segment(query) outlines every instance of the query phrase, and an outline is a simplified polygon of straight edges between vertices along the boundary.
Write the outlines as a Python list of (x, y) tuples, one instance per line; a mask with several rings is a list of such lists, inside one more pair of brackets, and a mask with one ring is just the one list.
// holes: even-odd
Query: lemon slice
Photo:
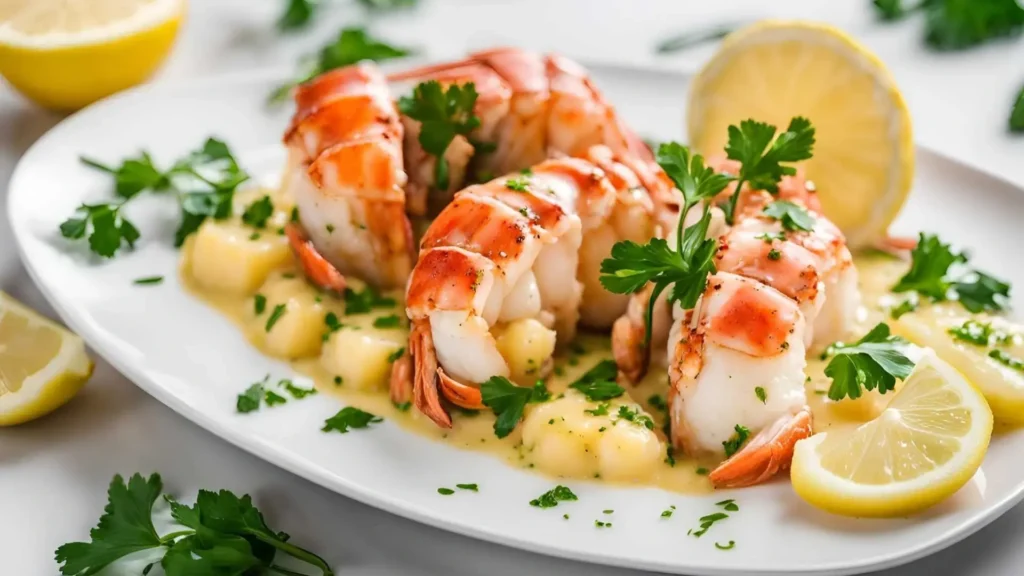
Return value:
[(106, 96), (139, 83), (149, 76), (166, 57), (177, 33), (185, 6), (184, 0), (4, 0), (0, 5), (0, 73), (25, 96), (45, 107), (67, 110), (77, 109)]
[(986, 453), (993, 425), (992, 414), (983, 396), (957, 371), (928, 350), (883, 412), (874, 420), (848, 430), (831, 430), (798, 442), (795, 448), (791, 477), (796, 494), (813, 505), (836, 514), (861, 517), (903, 516), (929, 507), (952, 495), (976, 473)]
[(22, 305), (0, 291), (0, 426), (14, 425), (32, 420), (55, 410), (76, 394), (92, 373), (93, 365), (85, 350), (85, 345), (79, 337)]
[[(1024, 359), (1024, 329), (1002, 318), (970, 315), (958, 303), (948, 303), (923, 307), (916, 312), (903, 315), (893, 325), (894, 331), (917, 344), (933, 348), (940, 357), (951, 364), (977, 386), (988, 402), (996, 421), (1013, 425), (1024, 425), (1024, 371), (1008, 365), (1015, 359)], [(956, 330), (963, 335), (956, 338), (949, 330)], [(1002, 361), (991, 355), (993, 351)]]
[(816, 23), (768, 20), (732, 33), (694, 80), (690, 90), (687, 113), (689, 142), (704, 155), (721, 154), (727, 141), (727, 127), (749, 118), (770, 123), (783, 130), (793, 116), (806, 116), (816, 128), (815, 156), (804, 164), (808, 178), (815, 183), (826, 214), (843, 230), (851, 247), (867, 246), (883, 236), (906, 200), (912, 181), (914, 161), (911, 122), (903, 99), (886, 67), (869, 51), (846, 34), (830, 26)]

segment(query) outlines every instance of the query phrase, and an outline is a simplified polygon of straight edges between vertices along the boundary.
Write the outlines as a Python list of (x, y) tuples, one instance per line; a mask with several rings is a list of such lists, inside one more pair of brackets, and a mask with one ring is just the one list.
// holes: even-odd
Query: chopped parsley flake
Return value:
[(145, 277), (136, 279), (133, 283), (137, 285), (157, 285), (162, 283), (165, 277), (161, 276), (152, 276), (150, 277)]
[(264, 396), (264, 400), (268, 407), (272, 407), (278, 405), (284, 404), (288, 401), (286, 398), (270, 390), (266, 390)]
[(608, 415), (610, 405), (607, 401), (599, 404), (596, 408), (585, 410), (584, 409), (584, 413), (596, 416)]
[(610, 528), (612, 527), (612, 523), (608, 522), (604, 522), (599, 520), (595, 520), (594, 522), (596, 527), (601, 528)]
[(1002, 350), (990, 350), (988, 356), (1003, 365), (1018, 371), (1024, 372), (1024, 360), (1010, 355)]
[(321, 429), (323, 432), (336, 431), (340, 433), (347, 433), (351, 429), (361, 429), (369, 427), (370, 424), (381, 422), (383, 419), (373, 414), (351, 406), (348, 406), (343, 408), (334, 416), (326, 420), (324, 425)]
[(263, 382), (258, 382), (252, 384), (242, 393), (237, 396), (236, 405), (237, 412), (242, 413), (247, 413), (255, 411), (259, 409), (263, 393)]
[(474, 491), (475, 492), (479, 491), (477, 483), (471, 483), (467, 484), (456, 484), (456, 487), (462, 490)]
[(776, 261), (780, 260), (782, 255), (779, 250), (773, 248), (768, 252), (767, 256), (769, 260)]
[(351, 315), (367, 313), (376, 308), (393, 308), (397, 303), (395, 299), (382, 296), (371, 288), (367, 287), (360, 291), (356, 291), (350, 288), (346, 288), (344, 292), (345, 310), (345, 315)]
[(404, 355), (405, 349), (403, 346), (390, 354), (387, 359), (389, 363), (393, 363), (399, 359)]
[(696, 474), (700, 475), (705, 476), (709, 474), (709, 469), (705, 467), (698, 467), (695, 471)]
[(735, 503), (735, 499), (728, 499), (715, 503), (715, 505), (721, 507), (727, 511), (732, 512), (738, 511), (739, 509)]
[(255, 228), (264, 228), (268, 219), (272, 216), (274, 208), (270, 197), (266, 195), (255, 201), (246, 208), (242, 216), (242, 222)]
[(374, 320), (373, 325), (376, 328), (397, 328), (401, 326), (401, 318), (397, 315), (393, 314), (391, 315), (379, 317)]
[(755, 388), (755, 394), (760, 401), (765, 405), (767, 398), (765, 389), (759, 386)]
[(450, 495), (454, 494), (455, 491), (449, 488), (443, 487), (437, 489), (437, 493), (443, 495)]
[(639, 412), (634, 408), (627, 406), (620, 406), (617, 415), (621, 419), (645, 427), (650, 430), (654, 430), (654, 421), (648, 416)]
[(302, 388), (295, 385), (290, 379), (282, 379), (278, 385), (283, 388), (295, 399), (302, 399), (308, 396), (317, 394), (317, 390), (314, 388)]
[(264, 311), (266, 307), (267, 300), (265, 296), (261, 294), (257, 293), (254, 297), (254, 311), (256, 315), (261, 315)]
[(698, 520), (700, 527), (695, 530), (691, 529), (688, 534), (698, 538), (704, 534), (716, 523), (728, 518), (730, 515), (720, 512), (718, 512), (702, 517)]
[(531, 506), (542, 508), (549, 508), (557, 506), (561, 502), (575, 501), (579, 499), (567, 486), (559, 485), (554, 488), (546, 492), (537, 498), (529, 502)]
[(750, 436), (750, 429), (738, 424), (734, 426), (735, 434), (729, 439), (722, 442), (726, 457), (730, 457), (738, 451)]
[(996, 345), (1001, 345), (1010, 343), (1013, 339), (1013, 335), (992, 328), (991, 323), (983, 323), (973, 319), (969, 319), (959, 326), (948, 329), (948, 333), (958, 340), (981, 346)]
[(280, 318), (285, 314), (286, 310), (286, 304), (279, 304), (274, 307), (272, 312), (266, 323), (265, 327), (265, 331), (269, 333)]
[(511, 178), (505, 181), (505, 187), (510, 190), (518, 192), (529, 192), (528, 186), (529, 182), (526, 178)]
[(717, 542), (716, 541), (715, 546), (717, 549), (724, 550), (730, 550), (734, 548), (735, 544), (734, 540), (730, 540), (727, 544), (723, 545)]
[(668, 407), (666, 402), (664, 398), (658, 394), (654, 394), (648, 398), (647, 403), (653, 408), (659, 410), (663, 412), (667, 412)]

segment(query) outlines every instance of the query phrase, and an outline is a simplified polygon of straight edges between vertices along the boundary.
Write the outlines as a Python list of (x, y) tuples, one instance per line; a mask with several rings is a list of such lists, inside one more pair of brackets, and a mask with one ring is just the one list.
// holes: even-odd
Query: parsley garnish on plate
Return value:
[(510, 434), (522, 417), (525, 406), (528, 402), (545, 402), (550, 396), (546, 389), (537, 387), (529, 388), (521, 387), (516, 385), (506, 378), (501, 376), (493, 376), (480, 385), (483, 404), (492, 410), (496, 417), (493, 428), (497, 438), (504, 438)]
[(624, 394), (625, 390), (615, 382), (618, 372), (617, 366), (613, 360), (604, 360), (599, 362), (568, 386), (578, 391), (585, 395), (589, 400), (599, 402), (614, 399)]
[(773, 194), (778, 192), (777, 186), (783, 176), (792, 176), (797, 172), (794, 167), (782, 164), (797, 162), (811, 158), (815, 137), (815, 130), (808, 119), (799, 116), (791, 119), (787, 129), (776, 138), (776, 126), (750, 119), (742, 121), (739, 126), (730, 125), (728, 129), (728, 140), (726, 151), (728, 158), (741, 162), (735, 190), (723, 207), (728, 224), (734, 223), (735, 211), (742, 185), (746, 182), (752, 190), (765, 190)]
[[(703, 157), (691, 154), (687, 147), (672, 142), (661, 145), (657, 152), (657, 160), (682, 194), (684, 201), (676, 232), (676, 246), (674, 252), (665, 239), (655, 238), (643, 245), (630, 241), (617, 242), (612, 248), (611, 257), (602, 261), (600, 282), (610, 293), (625, 294), (637, 292), (650, 282), (654, 284), (646, 315), (645, 342), (650, 340), (653, 308), (660, 294), (669, 287), (674, 286), (668, 300), (680, 303), (684, 309), (692, 308), (705, 287), (708, 275), (716, 271), (713, 259), (718, 243), (706, 237), (711, 220), (710, 201), (730, 183), (732, 177), (714, 172), (711, 168), (705, 167)], [(684, 216), (692, 207), (704, 202), (703, 215), (699, 221), (683, 230)]]
[(325, 421), (324, 425), (321, 429), (323, 432), (336, 431), (340, 433), (347, 433), (351, 429), (361, 429), (368, 428), (370, 424), (382, 422), (384, 420), (380, 417), (352, 406), (346, 406), (333, 416)]
[(689, 530), (687, 534), (699, 538), (702, 536), (716, 523), (728, 518), (728, 514), (721, 512), (717, 512), (702, 517), (698, 520), (699, 528)]
[(561, 502), (575, 501), (579, 499), (567, 486), (559, 485), (554, 488), (546, 492), (537, 498), (528, 502), (532, 506), (542, 508), (550, 508), (555, 507)]
[(892, 335), (887, 324), (879, 323), (858, 341), (851, 344), (838, 343), (830, 346), (825, 355), (833, 355), (825, 370), (825, 375), (833, 380), (828, 392), (828, 397), (832, 400), (837, 401), (847, 397), (854, 399), (861, 397), (863, 389), (871, 390), (878, 389), (879, 393), (883, 394), (894, 389), (896, 380), (902, 380), (909, 376), (914, 366), (914, 361), (907, 356), (908, 342), (900, 337)]
[(289, 379), (282, 379), (278, 385), (283, 388), (295, 399), (302, 399), (308, 396), (317, 394), (317, 391), (315, 387), (307, 388), (303, 388), (295, 385), (293, 381)]
[(619, 407), (617, 414), (618, 418), (646, 428), (650, 430), (654, 430), (654, 422), (650, 417), (629, 406), (624, 405)]
[(737, 424), (734, 427), (734, 434), (727, 440), (722, 442), (724, 451), (727, 458), (735, 454), (742, 446), (750, 436), (750, 431), (747, 427)]
[(763, 403), (761, 404), (766, 404), (767, 400), (767, 395), (765, 389), (759, 386), (755, 388), (755, 394), (758, 399)]
[(58, 227), (63, 237), (74, 240), (87, 238), (90, 250), (100, 256), (112, 259), (124, 244), (132, 248), (142, 233), (121, 213), (126, 204), (148, 191), (159, 193), (171, 192), (177, 196), (181, 212), (181, 220), (175, 234), (174, 243), (177, 248), (193, 233), (206, 218), (225, 219), (231, 215), (233, 197), (236, 188), (249, 177), (239, 166), (227, 145), (217, 139), (209, 138), (201, 147), (175, 162), (166, 172), (158, 169), (147, 152), (142, 152), (138, 158), (127, 158), (116, 168), (82, 157), (82, 162), (88, 166), (113, 175), (116, 199), (111, 202), (81, 205), (74, 214)]
[(271, 390), (264, 390), (264, 400), (268, 407), (272, 407), (283, 404), (287, 403), (287, 399), (283, 396)]
[(907, 273), (893, 286), (892, 291), (897, 293), (912, 292), (928, 297), (935, 301), (956, 300), (970, 312), (997, 311), (1004, 309), (1009, 298), (1010, 285), (979, 270), (962, 268), (970, 261), (966, 254), (953, 251), (950, 245), (942, 242), (937, 235), (921, 233), (917, 244), (911, 252), (911, 265)]
[(96, 527), (90, 531), (90, 541), (67, 543), (56, 549), (55, 557), (63, 575), (84, 576), (98, 573), (130, 554), (147, 550), (153, 551), (152, 564), (141, 571), (148, 574), (152, 566), (159, 565), (167, 576), (196, 576), (202, 574), (298, 574), (281, 569), (274, 562), (279, 551), (317, 569), (322, 576), (333, 576), (333, 571), (324, 559), (288, 541), (287, 534), (271, 529), (248, 495), (240, 497), (226, 490), (216, 492), (200, 490), (195, 504), (189, 507), (164, 494), (164, 499), (170, 505), (171, 516), (180, 527), (164, 535), (158, 533), (152, 518), (152, 509), (163, 488), (160, 474), (153, 474), (148, 478), (136, 473), (126, 483), (120, 475), (115, 475), (108, 488), (108, 502)]
[(242, 393), (237, 396), (236, 405), (237, 412), (242, 413), (247, 413), (258, 410), (263, 396), (263, 382), (256, 382), (251, 385)]
[(717, 542), (714, 544), (717, 549), (725, 551), (726, 550), (732, 550), (735, 546), (735, 541), (729, 540), (727, 544), (721, 544)]
[(445, 487), (441, 487), (437, 489), (437, 493), (441, 495), (451, 495), (455, 493), (455, 491), (449, 488)]
[(993, 328), (990, 323), (984, 323), (974, 319), (968, 319), (962, 325), (949, 328), (947, 332), (957, 340), (981, 346), (987, 346), (991, 344), (1005, 344), (1012, 341), (1014, 335)]
[(421, 123), (418, 141), (425, 152), (435, 157), (434, 177), (436, 188), (443, 190), (449, 188), (449, 166), (443, 155), (455, 138), (460, 135), (468, 138), (470, 133), (480, 125), (480, 120), (474, 113), (474, 107), (478, 96), (474, 83), (470, 82), (460, 85), (453, 84), (444, 89), (438, 81), (429, 81), (418, 84), (414, 89), (412, 96), (402, 96), (398, 102), (398, 107), (402, 114)]
[(261, 315), (264, 311), (266, 307), (267, 299), (263, 294), (258, 293), (254, 295), (254, 313), (257, 315)]
[(162, 284), (164, 277), (162, 276), (152, 276), (146, 277), (139, 278), (133, 281), (133, 284), (138, 285), (155, 285)]

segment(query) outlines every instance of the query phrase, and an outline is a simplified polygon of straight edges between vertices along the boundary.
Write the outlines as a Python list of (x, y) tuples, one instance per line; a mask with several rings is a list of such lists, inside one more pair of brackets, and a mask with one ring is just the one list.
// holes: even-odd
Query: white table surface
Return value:
[[(625, 572), (543, 557), (453, 535), (381, 512), (329, 492), (232, 447), (159, 404), (101, 361), (91, 383), (73, 402), (51, 417), (17, 428), (0, 430), (0, 574), (27, 576), (57, 574), (52, 552), (60, 543), (84, 539), (102, 511), (107, 484), (114, 473), (161, 471), (168, 489), (189, 498), (198, 488), (223, 488), (252, 494), (275, 528), (291, 532), (295, 541), (327, 557), (346, 576), (378, 574), (510, 575), (529, 574), (599, 575)], [(423, 0), (415, 11), (374, 17), (372, 27), (383, 37), (419, 46), (428, 57), (454, 56), (472, 48), (504, 44), (559, 51), (589, 62), (607, 62), (682, 70), (694, 69), (711, 51), (703, 48), (670, 57), (656, 57), (651, 48), (655, 41), (672, 32), (721, 22), (769, 17), (798, 17), (828, 21), (843, 27), (876, 51), (893, 71), (909, 103), (918, 141), (1024, 185), (1024, 137), (1011, 138), (1004, 129), (1013, 97), (1024, 81), (1024, 41), (1004, 42), (963, 53), (935, 54), (922, 47), (920, 19), (891, 26), (875, 23), (867, 0), (751, 1), (639, 0), (611, 2), (581, 0), (457, 1)], [(325, 16), (300, 36), (279, 37), (271, 25), (282, 2), (274, 0), (193, 0), (188, 21), (172, 57), (154, 81), (163, 82), (267, 66), (291, 66), (299, 55), (312, 51), (343, 24), (364, 22), (364, 14), (348, 3), (335, 2)], [(23, 270), (13, 250), (5, 209), (6, 183), (21, 153), (61, 118), (28, 104), (0, 81), (0, 288), (45, 312), (53, 314)], [(967, 540), (933, 556), (883, 573), (888, 576), (932, 575), (1018, 576), (1024, 563), (1024, 508), (1018, 507)]]

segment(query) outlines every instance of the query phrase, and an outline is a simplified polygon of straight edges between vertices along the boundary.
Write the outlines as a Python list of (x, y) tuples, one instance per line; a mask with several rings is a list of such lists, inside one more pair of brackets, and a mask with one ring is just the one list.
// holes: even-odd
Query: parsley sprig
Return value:
[[(287, 4), (284, 11), (277, 21), (277, 28), (283, 32), (298, 30), (309, 25), (322, 4), (324, 0), (286, 0)], [(380, 11), (410, 7), (416, 5), (419, 0), (356, 0), (356, 2), (369, 10)]]
[(414, 53), (413, 49), (390, 44), (374, 37), (363, 27), (346, 27), (341, 30), (335, 40), (321, 47), (315, 57), (307, 58), (302, 66), (304, 70), (298, 79), (284, 84), (272, 91), (268, 99), (270, 104), (279, 103), (287, 99), (293, 88), (331, 70), (355, 64), (361, 61), (382, 61), (401, 58)]
[(943, 243), (937, 235), (921, 233), (917, 244), (911, 253), (912, 262), (909, 271), (893, 286), (892, 291), (897, 293), (912, 292), (928, 297), (935, 301), (956, 300), (970, 312), (999, 311), (1006, 307), (1011, 286), (1007, 283), (979, 270), (963, 267), (970, 261), (966, 253), (954, 251), (949, 244)]
[(163, 536), (157, 532), (152, 517), (152, 507), (164, 489), (158, 473), (146, 478), (137, 473), (126, 482), (119, 474), (113, 477), (108, 492), (108, 502), (96, 527), (90, 531), (90, 541), (64, 544), (56, 550), (55, 556), (63, 575), (86, 576), (98, 573), (129, 554), (149, 550), (153, 552), (152, 564), (142, 572), (147, 574), (153, 565), (159, 565), (167, 576), (194, 576), (202, 574), (297, 574), (273, 563), (279, 551), (316, 568), (324, 576), (333, 576), (333, 571), (325, 560), (309, 551), (288, 542), (288, 535), (271, 529), (248, 495), (239, 497), (229, 491), (200, 491), (193, 506), (186, 506), (168, 495), (163, 495), (171, 510), (171, 517), (181, 527)]
[(872, 0), (877, 13), (882, 20), (891, 21), (899, 20), (917, 11), (923, 11), (925, 15), (925, 42), (933, 49), (947, 51), (966, 49), (995, 39), (1018, 35), (1024, 27), (1024, 8), (1015, 0), (916, 0), (909, 2), (902, 0)]
[(796, 174), (796, 168), (781, 164), (796, 162), (811, 158), (815, 137), (815, 129), (807, 118), (793, 117), (785, 131), (776, 137), (776, 126), (750, 119), (742, 121), (739, 126), (730, 125), (728, 129), (728, 142), (726, 149), (728, 158), (741, 162), (735, 190), (723, 207), (728, 224), (733, 224), (735, 217), (735, 211), (742, 186), (746, 183), (751, 189), (765, 190), (773, 194), (778, 192), (778, 184), (783, 176)]
[(480, 125), (480, 120), (474, 113), (474, 107), (478, 96), (474, 83), (470, 82), (461, 85), (453, 84), (444, 89), (437, 81), (428, 81), (419, 84), (415, 87), (411, 96), (404, 96), (399, 99), (398, 106), (402, 114), (421, 123), (421, 127), (418, 140), (424, 151), (436, 158), (434, 174), (436, 187), (443, 190), (448, 188), (450, 182), (448, 161), (444, 158), (445, 151), (457, 136), (469, 137), (470, 132)]
[(527, 403), (540, 403), (548, 400), (550, 395), (543, 383), (539, 382), (532, 388), (519, 387), (503, 376), (493, 376), (480, 386), (483, 404), (492, 410), (496, 417), (493, 428), (497, 438), (503, 438), (509, 435), (521, 419)]
[[(636, 292), (650, 282), (654, 287), (648, 304), (645, 340), (650, 340), (653, 309), (657, 299), (664, 290), (671, 286), (670, 302), (679, 301), (684, 308), (692, 308), (706, 287), (707, 276), (716, 271), (713, 259), (716, 248), (715, 240), (705, 238), (711, 221), (710, 201), (730, 183), (732, 176), (715, 173), (713, 169), (706, 167), (702, 156), (693, 153), (685, 146), (672, 142), (658, 146), (657, 161), (683, 195), (683, 204), (676, 230), (676, 246), (674, 252), (665, 239), (655, 238), (643, 245), (630, 241), (617, 242), (612, 248), (611, 257), (602, 261), (600, 282), (610, 292), (624, 294)], [(687, 211), (701, 203), (705, 206), (699, 221), (683, 230), (683, 225)]]
[(862, 338), (851, 344), (836, 343), (829, 347), (825, 355), (833, 356), (825, 369), (825, 375), (833, 380), (828, 392), (828, 397), (832, 400), (837, 401), (847, 397), (854, 399), (861, 397), (863, 389), (872, 390), (876, 389), (882, 394), (894, 389), (896, 380), (907, 378), (913, 370), (914, 362), (907, 355), (909, 343), (900, 337), (891, 335), (888, 324), (879, 323)]
[(202, 147), (177, 160), (167, 171), (159, 169), (149, 154), (143, 150), (137, 157), (128, 157), (115, 168), (85, 157), (81, 157), (82, 164), (113, 175), (115, 199), (107, 203), (84, 204), (58, 227), (63, 237), (74, 240), (87, 238), (90, 250), (103, 257), (112, 258), (126, 243), (130, 249), (141, 236), (140, 230), (121, 212), (127, 203), (148, 191), (158, 193), (170, 192), (176, 195), (180, 206), (181, 220), (175, 234), (174, 244), (178, 248), (207, 218), (224, 219), (231, 215), (234, 193), (238, 186), (250, 177), (240, 168), (228, 146), (220, 140), (208, 138)]

